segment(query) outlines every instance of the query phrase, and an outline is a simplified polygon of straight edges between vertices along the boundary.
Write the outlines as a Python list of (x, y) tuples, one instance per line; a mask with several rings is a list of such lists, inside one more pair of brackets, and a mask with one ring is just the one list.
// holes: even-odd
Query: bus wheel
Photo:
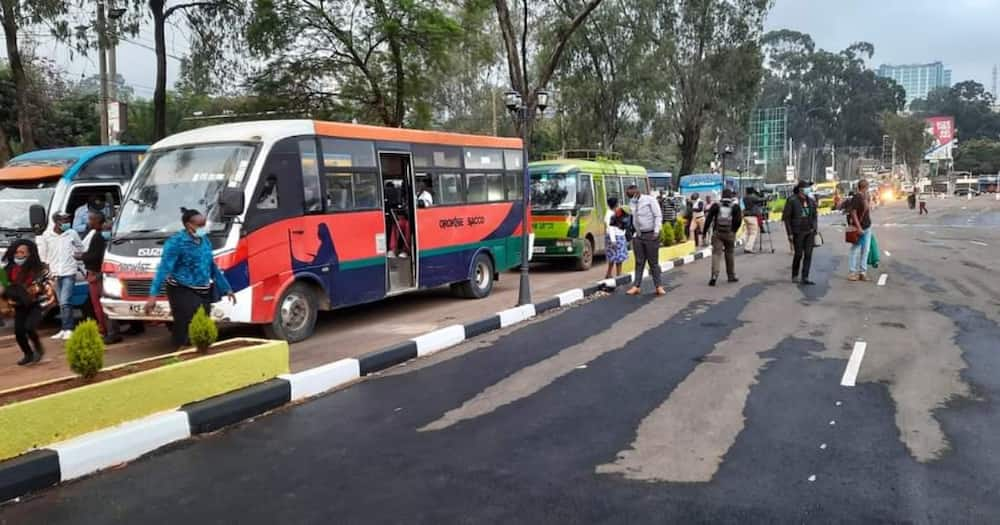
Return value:
[(575, 260), (575, 270), (582, 271), (589, 270), (593, 264), (594, 252), (594, 245), (591, 239), (587, 238), (584, 243), (583, 252), (580, 257)]
[(476, 256), (473, 266), (472, 279), (458, 285), (457, 290), (462, 297), (474, 299), (484, 298), (490, 294), (494, 284), (494, 267), (491, 259), (486, 253), (481, 253)]
[(264, 327), (267, 337), (271, 339), (283, 340), (293, 343), (301, 341), (311, 336), (314, 330), (317, 319), (317, 310), (315, 294), (313, 290), (304, 283), (296, 282), (285, 291), (277, 305), (273, 321)]

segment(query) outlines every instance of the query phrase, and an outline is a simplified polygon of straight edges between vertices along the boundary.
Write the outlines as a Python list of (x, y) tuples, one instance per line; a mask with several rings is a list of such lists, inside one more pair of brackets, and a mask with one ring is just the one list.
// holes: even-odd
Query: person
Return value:
[(86, 276), (91, 304), (95, 319), (104, 338), (106, 344), (114, 344), (121, 341), (121, 337), (117, 332), (117, 324), (107, 319), (100, 301), (103, 293), (103, 279), (102, 268), (107, 242), (110, 238), (110, 232), (105, 229), (106, 218), (102, 212), (92, 210), (89, 215), (88, 222), (89, 232), (83, 241), (85, 251), (78, 255), (78, 259), (82, 262), (86, 271)]
[(36, 244), (29, 240), (21, 239), (14, 242), (4, 255), (2, 261), (9, 281), (3, 292), (3, 298), (13, 307), (15, 339), (23, 354), (22, 359), (16, 363), (21, 366), (37, 363), (43, 358), (45, 351), (37, 332), (37, 328), (42, 318), (44, 305), (51, 301), (52, 294), (47, 269), (39, 257)]
[(407, 215), (407, 206), (402, 196), (402, 191), (394, 185), (390, 180), (385, 183), (385, 195), (387, 222), (387, 227), (389, 231), (389, 249), (386, 255), (391, 258), (397, 256), (404, 258), (409, 256), (410, 225)]
[(94, 196), (86, 203), (77, 208), (74, 213), (72, 226), (79, 236), (83, 236), (87, 233), (89, 221), (89, 213), (93, 211), (100, 211), (104, 216), (108, 225), (113, 213), (111, 206), (106, 203), (104, 198), (100, 196)]
[(691, 234), (693, 221), (693, 211), (695, 203), (695, 194), (687, 197), (685, 201), (684, 218), (684, 230), (685, 238), (690, 239), (692, 238)]
[(700, 248), (703, 244), (704, 238), (705, 215), (706, 205), (705, 201), (702, 201), (698, 193), (693, 193), (691, 203), (691, 232), (695, 241), (695, 246)]
[(659, 197), (659, 202), (661, 209), (661, 213), (664, 224), (669, 224), (672, 228), (676, 221), (677, 213), (676, 204), (672, 196), (668, 195), (664, 190), (660, 190)]
[(146, 315), (152, 314), (156, 305), (155, 297), (159, 296), (165, 286), (173, 320), (172, 341), (177, 348), (188, 344), (188, 327), (197, 310), (202, 307), (209, 314), (214, 292), (224, 295), (235, 305), (236, 299), (228, 282), (214, 261), (212, 247), (206, 231), (206, 219), (199, 211), (184, 209), (181, 217), (183, 229), (172, 236), (165, 242), (159, 264), (150, 289), (150, 297), (145, 306)]
[(79, 235), (72, 227), (70, 214), (60, 212), (53, 215), (52, 226), (39, 238), (37, 247), (42, 262), (47, 265), (50, 277), (54, 280), (56, 293), (59, 301), (61, 325), (60, 330), (51, 337), (55, 340), (64, 340), (69, 338), (74, 327), (73, 307), (71, 302), (77, 275), (80, 271), (80, 266), (75, 256), (83, 251), (83, 246)]
[(736, 234), (743, 220), (742, 211), (739, 204), (735, 202), (735, 193), (729, 188), (723, 190), (721, 201), (714, 204), (708, 209), (705, 225), (706, 232), (711, 231), (712, 261), (711, 278), (708, 286), (716, 286), (722, 259), (725, 259), (728, 282), (733, 283), (738, 281), (735, 271), (735, 264), (734, 255)]
[(861, 233), (860, 241), (850, 246), (848, 281), (867, 281), (868, 255), (871, 243), (871, 221), (870, 214), (871, 208), (868, 199), (868, 183), (865, 179), (858, 182), (858, 190), (850, 203), (846, 206), (848, 217), (848, 226), (859, 229)]
[(431, 184), (429, 179), (423, 181), (421, 185), (421, 189), (417, 196), (418, 208), (425, 208), (433, 206), (433, 199), (431, 191)]
[(816, 202), (812, 195), (812, 182), (800, 180), (793, 189), (793, 196), (787, 200), (782, 214), (782, 220), (785, 226), (787, 237), (794, 251), (792, 266), (792, 281), (808, 286), (816, 284), (810, 278), (812, 254), (815, 243), (815, 236), (818, 231), (818, 216)]
[(616, 208), (608, 224), (606, 238), (606, 257), (608, 264), (607, 270), (605, 278), (619, 277), (622, 273), (622, 265), (628, 257), (628, 244), (626, 236), (626, 230), (627, 224), (624, 210), (620, 208)]
[(744, 219), (746, 234), (745, 232), (744, 253), (754, 253), (757, 239), (760, 232), (761, 218), (763, 215), (763, 206), (766, 202), (756, 191), (754, 187), (748, 187), (745, 192), (744, 203), (746, 212)]
[(929, 214), (927, 207), (927, 194), (922, 192), (918, 194), (919, 206), (919, 210), (918, 214), (921, 215), (925, 214)]
[(661, 210), (655, 198), (650, 195), (641, 193), (635, 184), (628, 187), (626, 192), (630, 200), (632, 225), (636, 233), (632, 243), (636, 259), (635, 276), (633, 287), (627, 291), (627, 295), (638, 295), (641, 290), (641, 284), (645, 267), (648, 263), (656, 294), (661, 296), (666, 294), (661, 282), (661, 271), (659, 263), (660, 232), (663, 224)]

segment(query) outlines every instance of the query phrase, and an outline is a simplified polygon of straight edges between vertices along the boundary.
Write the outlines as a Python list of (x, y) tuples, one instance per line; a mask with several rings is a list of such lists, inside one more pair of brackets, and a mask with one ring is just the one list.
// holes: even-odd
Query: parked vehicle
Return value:
[(644, 194), (650, 191), (646, 170), (640, 166), (629, 165), (595, 156), (590, 159), (562, 159), (529, 163), (531, 183), (532, 226), (535, 233), (533, 260), (570, 261), (577, 270), (590, 269), (595, 255), (604, 254), (605, 231), (604, 218), (607, 209), (607, 199), (614, 196), (623, 205), (627, 204), (626, 189), (635, 183)]
[[(111, 319), (170, 320), (169, 303), (159, 296), (150, 315), (144, 309), (165, 239), (181, 229), (180, 208), (198, 208), (204, 215), (217, 262), (237, 296), (236, 304), (224, 300), (214, 304), (212, 315), (219, 320), (262, 325), (270, 337), (296, 342), (313, 334), (318, 312), (372, 301), (420, 289), (449, 285), (464, 297), (479, 298), (489, 295), (499, 274), (519, 263), (524, 232), (522, 200), (522, 140), (303, 120), (223, 124), (180, 133), (154, 144), (129, 193), (106, 257), (103, 306)], [(430, 198), (416, 196), (428, 187)], [(395, 234), (397, 250), (389, 251)]]
[[(21, 238), (33, 238), (44, 230), (53, 214), (60, 211), (73, 214), (77, 208), (88, 203), (92, 197), (99, 196), (115, 210), (119, 207), (127, 187), (148, 148), (147, 146), (88, 146), (34, 151), (14, 157), (0, 171), (0, 207), (4, 212), (0, 218), (0, 254), (15, 240)], [(81, 275), (75, 287), (72, 304), (88, 309), (90, 304), (87, 285)]]

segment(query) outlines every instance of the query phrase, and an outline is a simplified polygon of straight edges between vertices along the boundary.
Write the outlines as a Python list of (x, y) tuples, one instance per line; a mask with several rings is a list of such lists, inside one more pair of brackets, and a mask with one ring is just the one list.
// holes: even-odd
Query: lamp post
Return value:
[(536, 108), (539, 113), (543, 113), (549, 104), (549, 93), (545, 91), (535, 91), (535, 106), (518, 91), (507, 91), (505, 95), (505, 104), (515, 121), (521, 124), (523, 142), (522, 155), (523, 178), (522, 183), (522, 242), (518, 304), (520, 306), (531, 304), (531, 297), (529, 271), (529, 257), (531, 248), (529, 236), (530, 224), (530, 174), (528, 165), (530, 134), (530, 124), (536, 116)]

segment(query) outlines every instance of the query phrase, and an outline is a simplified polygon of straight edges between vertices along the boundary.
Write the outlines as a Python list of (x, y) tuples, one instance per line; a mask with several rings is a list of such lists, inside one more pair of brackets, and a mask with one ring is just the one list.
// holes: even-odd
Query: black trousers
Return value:
[(29, 307), (19, 306), (15, 308), (15, 322), (14, 326), (16, 342), (25, 356), (31, 357), (33, 354), (32, 346), (28, 343), (34, 344), (34, 352), (42, 352), (42, 346), (37, 331), (42, 315), (42, 309), (37, 305), (33, 305)]
[(661, 287), (661, 270), (659, 262), (659, 250), (660, 244), (659, 237), (655, 232), (639, 233), (633, 240), (633, 246), (636, 262), (635, 271), (634, 286), (640, 287), (645, 266), (648, 262), (650, 269), (650, 273), (655, 287)]
[(801, 266), (801, 278), (808, 279), (810, 272), (813, 248), (815, 243), (815, 232), (807, 232), (805, 233), (797, 233), (793, 234), (793, 243), (794, 253), (792, 267), (792, 272), (793, 278), (799, 276)]
[(197, 290), (183, 286), (167, 285), (167, 295), (173, 320), (173, 324), (171, 333), (174, 346), (181, 347), (189, 344), (188, 327), (199, 307), (204, 308), (206, 313), (211, 313), (211, 290)]

